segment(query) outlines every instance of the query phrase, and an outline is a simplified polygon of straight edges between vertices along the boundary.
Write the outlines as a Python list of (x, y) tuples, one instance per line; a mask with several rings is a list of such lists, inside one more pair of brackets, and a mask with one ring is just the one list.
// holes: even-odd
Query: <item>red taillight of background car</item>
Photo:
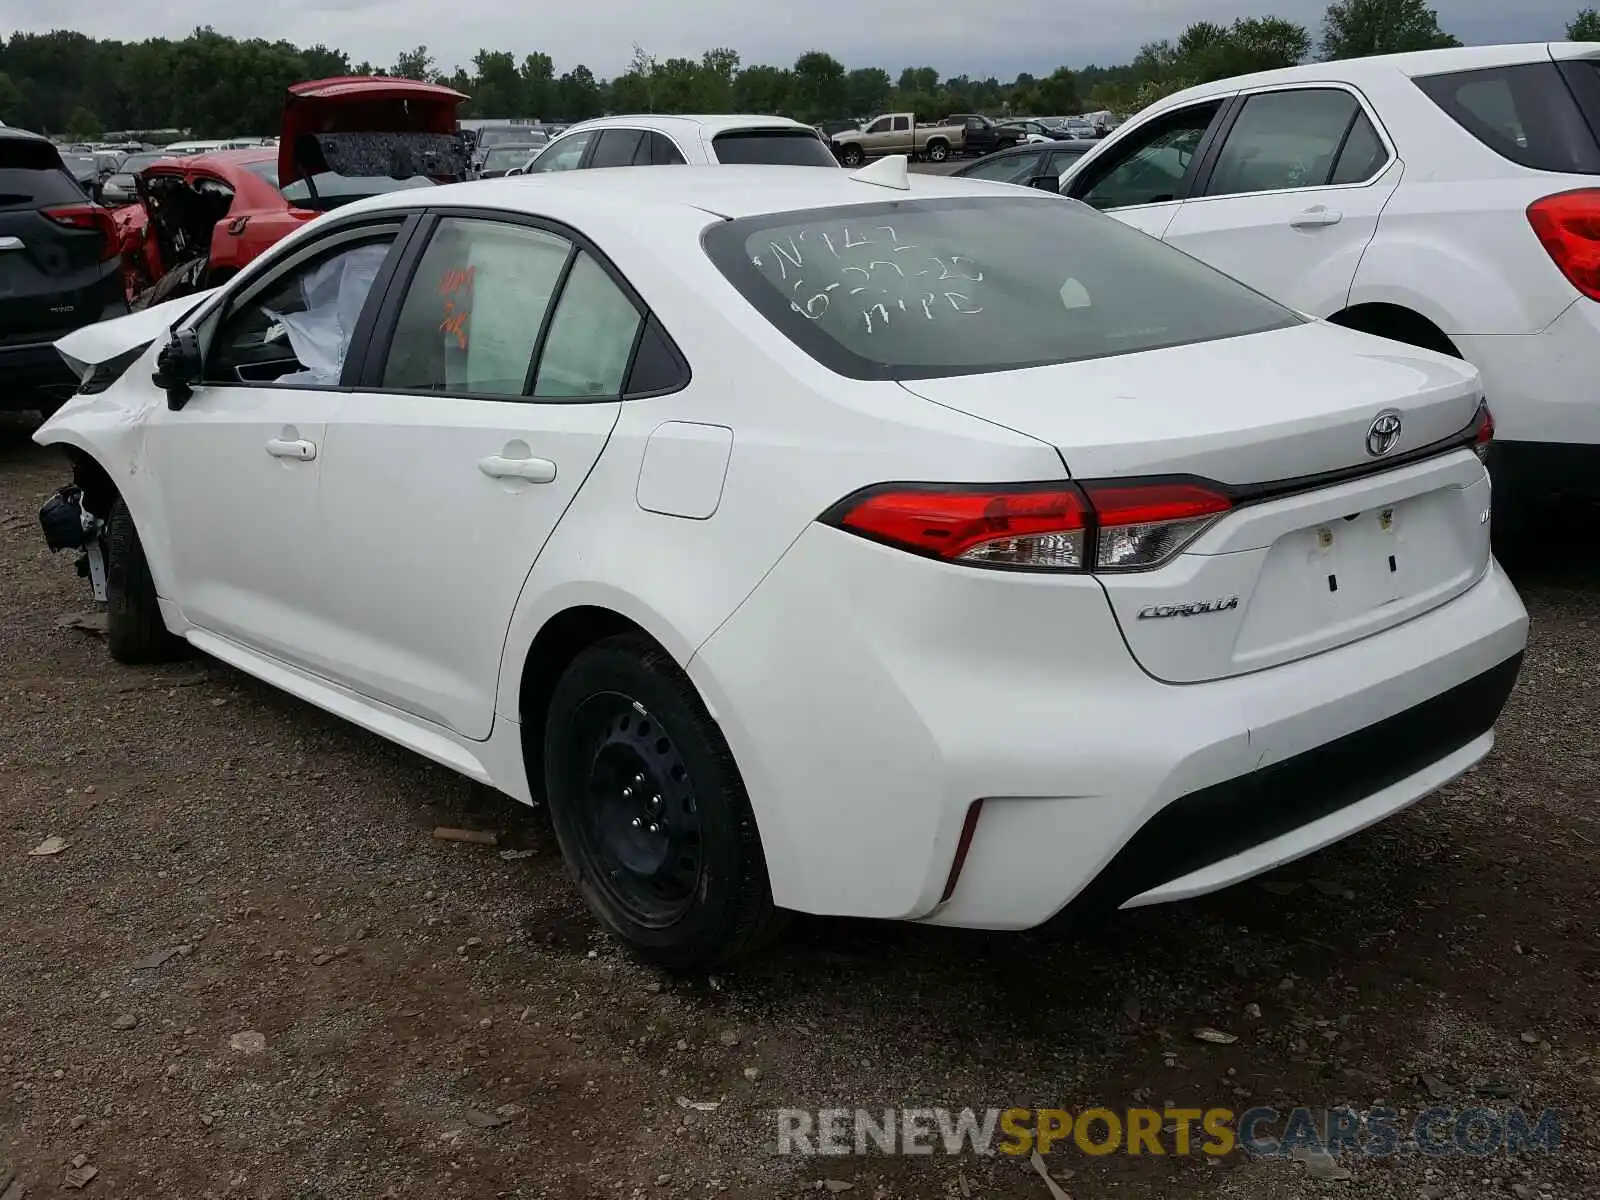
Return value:
[(1061, 483), (996, 486), (882, 485), (850, 496), (821, 517), (824, 523), (922, 555), (970, 565), (1059, 572), (1144, 570), (1168, 561), (1232, 506), (1226, 494), (1197, 482), (1128, 480), (1085, 484)]
[(120, 238), (111, 212), (97, 205), (84, 204), (54, 207), (41, 210), (41, 215), (65, 227), (102, 234), (102, 243), (99, 253), (100, 260), (105, 261), (118, 257), (120, 252)]
[(1529, 206), (1527, 216), (1538, 239), (1567, 279), (1588, 298), (1600, 300), (1600, 189), (1581, 189), (1544, 197)]

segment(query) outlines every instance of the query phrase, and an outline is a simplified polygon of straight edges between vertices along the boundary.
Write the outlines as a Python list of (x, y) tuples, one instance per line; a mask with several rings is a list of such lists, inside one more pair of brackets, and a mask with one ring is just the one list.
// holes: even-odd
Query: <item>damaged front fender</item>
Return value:
[(83, 327), (59, 339), (55, 344), (57, 351), (82, 384), (90, 381), (96, 367), (104, 366), (141, 350), (206, 301), (216, 290), (211, 289), (186, 295), (124, 316)]

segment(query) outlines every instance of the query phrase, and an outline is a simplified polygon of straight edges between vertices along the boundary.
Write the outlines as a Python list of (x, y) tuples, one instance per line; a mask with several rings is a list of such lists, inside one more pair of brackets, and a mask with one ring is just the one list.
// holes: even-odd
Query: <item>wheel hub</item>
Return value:
[(660, 922), (672, 920), (693, 900), (701, 874), (701, 825), (692, 783), (675, 744), (650, 714), (626, 697), (608, 696), (591, 699), (593, 751), (586, 789), (585, 827), (606, 889), (642, 920)]

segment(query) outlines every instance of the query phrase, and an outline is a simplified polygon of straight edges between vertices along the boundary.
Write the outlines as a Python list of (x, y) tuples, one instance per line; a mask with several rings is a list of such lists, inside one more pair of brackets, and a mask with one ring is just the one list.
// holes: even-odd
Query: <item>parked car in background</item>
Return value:
[(456, 127), (456, 111), (466, 96), (444, 86), (389, 77), (349, 77), (293, 84), (286, 92), (279, 145), (162, 159), (145, 167), (136, 178), (145, 223), (143, 245), (131, 256), (130, 271), (144, 276), (134, 283), (151, 289), (153, 301), (213, 284), (230, 276), (288, 233), (317, 216), (358, 199), (388, 191), (462, 180), (467, 177), (467, 154)]
[(780, 929), (779, 909), (993, 929), (1039, 926), (1071, 903), (1102, 909), (1186, 900), (1300, 858), (1414, 804), (1485, 758), (1524, 651), (1528, 614), (1489, 553), (1482, 386), (1468, 365), (1312, 320), (1084, 206), (1008, 186), (917, 175), (733, 166), (713, 171), (623, 170), (392, 193), (304, 226), (218, 292), (78, 332), (60, 347), (94, 385), (35, 434), (75, 467), (41, 521), (52, 546), (103, 558), (109, 653), (129, 663), (196, 649), (520, 800), (544, 802), (573, 879), (596, 916), (638, 953), (671, 967), (702, 970), (752, 950)]
[(961, 153), (969, 137), (991, 149), (998, 145), (1014, 144), (1025, 136), (1019, 131), (1001, 131), (984, 117), (958, 115), (937, 123), (919, 123), (912, 112), (881, 115), (863, 124), (859, 129), (833, 134), (831, 140), (835, 154), (843, 165), (853, 168), (870, 159), (902, 153), (910, 158), (941, 162)]
[(1316, 317), (1467, 360), (1481, 371), (1496, 412), (1496, 518), (1526, 517), (1549, 495), (1600, 496), (1600, 198), (1600, 44), (1558, 43), (1455, 49), (1319, 63), (1212, 83), (1171, 96), (1143, 111), (1082, 159), (1064, 179), (1064, 191)]
[(19, 129), (0, 127), (0, 410), (52, 409), (78, 386), (52, 344), (75, 329), (127, 311), (120, 273), (118, 237), (109, 211), (95, 204), (48, 139)]
[(861, 122), (851, 119), (832, 119), (823, 121), (817, 124), (816, 128), (825, 140), (829, 140), (836, 134), (860, 130)]
[(1092, 141), (1051, 139), (1042, 139), (1003, 150), (963, 165), (952, 173), (955, 177), (980, 179), (1028, 186), (1048, 191), (1058, 191), (1060, 175), (1096, 144)]
[(1001, 123), (1001, 129), (1021, 131), (1024, 142), (1043, 142), (1056, 140), (1063, 135), (1060, 131), (1037, 120), (1025, 119), (1013, 119)]
[[(542, 142), (548, 139), (541, 127), (532, 123), (507, 122), (503, 123), (484, 123), (476, 131), (472, 163), (472, 170), (480, 170), (489, 152), (497, 148), (526, 145), (531, 141)], [(535, 133), (543, 135), (537, 138), (530, 137)]]
[(1067, 135), (1075, 139), (1094, 140), (1100, 136), (1100, 130), (1094, 123), (1083, 117), (1069, 117), (1064, 119), (1061, 126)]
[(98, 199), (102, 176), (100, 162), (94, 154), (82, 151), (70, 151), (60, 155), (63, 165), (84, 192), (92, 198)]
[(958, 113), (946, 117), (943, 124), (960, 127), (961, 133), (956, 149), (959, 153), (969, 155), (983, 155), (1014, 145), (1023, 140), (1017, 133), (980, 114)]
[(474, 178), (493, 178), (502, 176), (514, 170), (521, 174), (521, 169), (549, 143), (541, 133), (524, 133), (524, 141), (505, 145), (497, 145), (486, 151), (480, 166), (473, 171)]
[(838, 163), (812, 127), (783, 117), (727, 115), (631, 115), (609, 116), (575, 124), (520, 169), (507, 174), (531, 174), (611, 166), (752, 164), (838, 167)]
[(171, 156), (164, 149), (127, 154), (121, 161), (116, 171), (107, 177), (102, 186), (101, 202), (109, 208), (138, 203), (136, 177), (144, 168), (157, 161)]

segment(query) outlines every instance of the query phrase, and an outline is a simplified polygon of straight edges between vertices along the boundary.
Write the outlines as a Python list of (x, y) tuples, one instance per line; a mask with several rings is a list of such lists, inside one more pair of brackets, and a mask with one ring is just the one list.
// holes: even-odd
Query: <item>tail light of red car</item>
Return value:
[(99, 252), (100, 262), (119, 257), (120, 250), (120, 240), (111, 211), (96, 205), (88, 204), (53, 207), (41, 210), (41, 215), (58, 224), (73, 229), (100, 233), (102, 242)]

